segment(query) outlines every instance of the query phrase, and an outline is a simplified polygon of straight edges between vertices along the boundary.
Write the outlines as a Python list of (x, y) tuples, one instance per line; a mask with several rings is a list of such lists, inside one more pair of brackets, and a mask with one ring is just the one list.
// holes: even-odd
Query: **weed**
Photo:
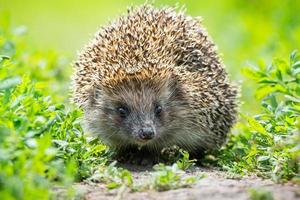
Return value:
[(187, 176), (184, 171), (180, 170), (180, 169), (176, 163), (171, 166), (167, 166), (163, 164), (161, 164), (154, 166), (155, 173), (154, 171), (153, 176), (153, 178), (149, 186), (150, 189), (154, 189), (158, 191), (164, 191), (172, 189), (176, 189), (185, 187), (189, 187), (193, 185), (198, 179), (203, 177), (195, 176)]
[(248, 192), (250, 196), (250, 199), (253, 200), (272, 200), (274, 199), (273, 195), (270, 191), (262, 190), (252, 189), (254, 188), (250, 189), (249, 188)]
[(185, 171), (195, 165), (196, 159), (190, 160), (190, 158), (188, 157), (190, 157), (188, 152), (181, 149), (180, 148), (180, 152), (182, 156), (182, 157), (177, 160), (176, 163), (179, 169), (183, 170), (184, 171)]
[(291, 55), (289, 62), (279, 59), (275, 59), (271, 65), (265, 66), (261, 66), (255, 69), (248, 68), (244, 70), (244, 74), (257, 82), (259, 86), (256, 91), (256, 96), (261, 102), (261, 108), (262, 112), (252, 117), (241, 113), (242, 121), (239, 122), (235, 131), (238, 134), (232, 134), (229, 142), (226, 147), (219, 151), (217, 162), (224, 169), (240, 173), (253, 172), (264, 177), (271, 178), (277, 182), (290, 180), (299, 181), (300, 165), (300, 134), (299, 130), (300, 108), (300, 59), (295, 50)]

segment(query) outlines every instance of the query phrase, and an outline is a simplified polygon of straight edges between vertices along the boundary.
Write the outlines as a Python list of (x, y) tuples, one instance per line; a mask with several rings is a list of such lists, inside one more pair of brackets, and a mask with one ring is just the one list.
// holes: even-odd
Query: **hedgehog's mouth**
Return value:
[(147, 140), (144, 139), (136, 138), (135, 141), (138, 145), (142, 146), (152, 141), (153, 141), (154, 137), (153, 139), (145, 139)]
[(155, 140), (155, 136), (154, 136), (150, 138), (142, 138), (138, 136), (135, 136), (134, 139), (134, 141), (137, 145), (142, 146), (152, 142)]

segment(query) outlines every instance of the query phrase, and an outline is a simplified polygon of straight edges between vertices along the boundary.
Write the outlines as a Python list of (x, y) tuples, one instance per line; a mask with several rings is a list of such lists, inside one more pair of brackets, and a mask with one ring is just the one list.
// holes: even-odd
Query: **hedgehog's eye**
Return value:
[(129, 109), (128, 108), (124, 106), (121, 106), (117, 108), (117, 111), (120, 117), (122, 118), (126, 118), (127, 117), (129, 113)]
[(156, 105), (155, 108), (155, 110), (154, 111), (156, 116), (159, 117), (160, 117), (162, 111), (162, 107), (160, 105)]

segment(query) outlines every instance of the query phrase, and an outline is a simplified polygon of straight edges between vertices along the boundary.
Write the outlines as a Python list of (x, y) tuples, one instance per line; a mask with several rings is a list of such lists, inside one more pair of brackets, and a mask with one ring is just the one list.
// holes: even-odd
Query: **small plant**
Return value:
[(272, 200), (274, 199), (273, 195), (270, 191), (262, 190), (252, 189), (254, 188), (250, 189), (249, 190), (248, 192), (251, 200)]
[(194, 176), (188, 175), (178, 167), (176, 163), (171, 166), (167, 166), (161, 163), (153, 167), (154, 171), (149, 173), (153, 178), (150, 180), (146, 180), (141, 183), (137, 183), (133, 178), (132, 174), (127, 170), (116, 166), (116, 162), (113, 162), (107, 166), (108, 165), (101, 165), (90, 178), (86, 181), (97, 182), (105, 183), (108, 189), (113, 189), (120, 188), (121, 190), (125, 187), (130, 189), (132, 192), (136, 192), (141, 191), (152, 189), (159, 191), (163, 191), (185, 187), (189, 187), (193, 185), (198, 179), (202, 178), (202, 176)]
[[(1, 80), (0, 101), (1, 102), (0, 113), (0, 196), (6, 198), (14, 198), (19, 199), (23, 197), (31, 199), (46, 199), (51, 195), (51, 191), (47, 189), (55, 182), (57, 184), (69, 185), (73, 179), (73, 166), (71, 162), (67, 163), (65, 168), (63, 160), (54, 159), (58, 149), (52, 148), (50, 126), (55, 126), (54, 118), (57, 108), (51, 102), (49, 98), (41, 96), (40, 91), (36, 90), (33, 84), (26, 77), (22, 78), (9, 77)], [(1, 73), (4, 69), (0, 69)]]
[(99, 166), (94, 175), (89, 178), (88, 181), (105, 183), (108, 189), (113, 189), (118, 188), (122, 186), (126, 186), (127, 187), (132, 188), (133, 184), (133, 178), (130, 172), (127, 170), (120, 168), (116, 167), (116, 162), (112, 162), (112, 163), (108, 165), (109, 166), (103, 165)]
[(176, 163), (179, 169), (186, 171), (188, 169), (195, 165), (196, 159), (190, 160), (189, 158), (189, 154), (188, 152), (181, 149), (180, 148), (180, 152), (182, 157), (176, 161)]
[(300, 59), (295, 50), (291, 55), (289, 62), (279, 59), (275, 59), (271, 65), (265, 66), (261, 66), (256, 69), (249, 69), (244, 70), (245, 75), (256, 81), (260, 85), (256, 91), (256, 96), (261, 102), (261, 113), (252, 117), (247, 115), (241, 114), (243, 121), (237, 124), (237, 134), (232, 134), (229, 142), (226, 147), (219, 152), (219, 156), (218, 163), (222, 168), (239, 173), (252, 172), (265, 177), (271, 178), (275, 181), (282, 181), (293, 180), (298, 183), (300, 176), (300, 126), (299, 122), (300, 118)]
[[(78, 120), (81, 114), (80, 110), (68, 109), (64, 106), (55, 102), (49, 95), (49, 86), (57, 85), (58, 81), (54, 79), (53, 72), (59, 69), (54, 67), (58, 62), (57, 57), (45, 54), (45, 58), (41, 58), (39, 52), (26, 52), (25, 49), (21, 49), (15, 41), (16, 36), (0, 28), (0, 193), (1, 199), (48, 199), (54, 196), (51, 189), (55, 186), (63, 186), (68, 190), (71, 190), (66, 193), (72, 195), (72, 184), (74, 180), (79, 180), (87, 177), (91, 175), (93, 170), (98, 164), (106, 162), (106, 147), (97, 141), (84, 136)], [(41, 70), (39, 64), (43, 63), (42, 72), (50, 76), (42, 76), (37, 72)], [(44, 59), (48, 62), (39, 62)], [(65, 77), (61, 77), (61, 83)], [(55, 81), (57, 84), (50, 84)], [(34, 80), (40, 80), (36, 83)]]
[(184, 187), (189, 187), (197, 181), (200, 177), (194, 176), (184, 176), (186, 175), (184, 171), (180, 170), (180, 169), (176, 163), (171, 166), (167, 166), (163, 164), (161, 164), (154, 166), (153, 179), (149, 186), (150, 189), (154, 189), (158, 191), (164, 191), (172, 189), (176, 189)]

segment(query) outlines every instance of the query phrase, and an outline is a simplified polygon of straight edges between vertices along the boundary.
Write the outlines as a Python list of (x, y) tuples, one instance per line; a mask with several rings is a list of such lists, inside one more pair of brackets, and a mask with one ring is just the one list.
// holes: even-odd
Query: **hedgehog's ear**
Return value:
[(93, 107), (97, 101), (98, 100), (100, 99), (102, 93), (100, 89), (96, 87), (94, 89), (90, 91), (89, 100), (88, 99), (89, 106)]
[(89, 104), (92, 105), (99, 104), (100, 102), (107, 101), (114, 101), (115, 96), (114, 91), (109, 88), (99, 86), (95, 86), (93, 90), (91, 92), (89, 98)]
[(168, 75), (165, 80), (164, 79), (162, 84), (161, 82), (160, 93), (161, 98), (166, 99), (170, 99), (174, 94), (177, 90), (177, 87), (178, 83), (176, 79), (176, 78), (171, 75)]
[(166, 86), (167, 88), (168, 94), (167, 98), (170, 100), (175, 99), (180, 99), (184, 96), (183, 94), (183, 90), (179, 80), (178, 81), (178, 77), (176, 76), (171, 75), (168, 79), (167, 82)]

